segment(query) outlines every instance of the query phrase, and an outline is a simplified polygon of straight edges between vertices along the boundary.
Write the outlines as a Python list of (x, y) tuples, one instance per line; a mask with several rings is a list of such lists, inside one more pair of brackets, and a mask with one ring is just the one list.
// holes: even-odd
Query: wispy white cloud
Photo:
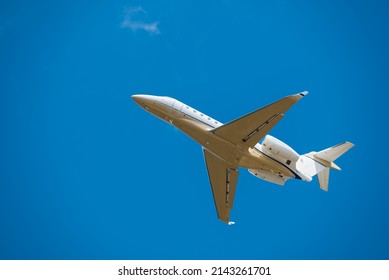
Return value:
[(125, 9), (124, 14), (124, 19), (121, 24), (121, 28), (125, 28), (130, 29), (135, 32), (135, 31), (139, 30), (143, 30), (149, 33), (149, 34), (156, 35), (160, 33), (160, 31), (158, 27), (159, 22), (158, 21), (150, 22), (146, 22), (146, 11), (140, 6), (136, 6), (138, 7), (133, 7)]

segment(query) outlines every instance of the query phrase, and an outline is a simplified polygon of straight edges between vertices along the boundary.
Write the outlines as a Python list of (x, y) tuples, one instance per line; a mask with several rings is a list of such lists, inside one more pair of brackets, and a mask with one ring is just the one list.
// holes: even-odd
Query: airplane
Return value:
[[(288, 179), (296, 179), (311, 182), (313, 176), (318, 175), (319, 185), (322, 190), (328, 191), (329, 173), (330, 169), (341, 170), (334, 162), (335, 160), (355, 145), (347, 141), (318, 152), (312, 152), (300, 155), (286, 144), (267, 133), (282, 119), (284, 115), (295, 103), (308, 94), (307, 90), (286, 97), (232, 121), (224, 124), (181, 102), (170, 97), (140, 94), (132, 95), (132, 99), (141, 107), (152, 114), (177, 128), (199, 143), (202, 147), (218, 217), (222, 221), (228, 224), (234, 224), (230, 219), (230, 212), (233, 205), (239, 172), (238, 167), (246, 168), (250, 173), (258, 178), (283, 186)], [(264, 137), (263, 143), (257, 143)]]

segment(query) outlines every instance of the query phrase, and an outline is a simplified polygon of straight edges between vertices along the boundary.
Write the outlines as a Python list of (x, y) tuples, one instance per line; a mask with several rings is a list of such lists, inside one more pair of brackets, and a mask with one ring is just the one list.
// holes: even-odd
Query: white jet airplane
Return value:
[(267, 135), (261, 144), (257, 143), (283, 118), (285, 112), (300, 99), (309, 93), (305, 91), (284, 98), (226, 124), (221, 123), (173, 98), (139, 94), (132, 96), (133, 100), (145, 110), (178, 128), (202, 146), (218, 217), (222, 221), (230, 224), (230, 211), (233, 205), (234, 198), (239, 171), (238, 167), (247, 168), (251, 174), (261, 179), (283, 186), (287, 180), (293, 178), (310, 182), (313, 176), (318, 174), (320, 188), (326, 191), (328, 190), (329, 173), (330, 168), (340, 170), (340, 168), (333, 162), (355, 145), (347, 141), (321, 151), (308, 153), (301, 156), (290, 147), (274, 137)]

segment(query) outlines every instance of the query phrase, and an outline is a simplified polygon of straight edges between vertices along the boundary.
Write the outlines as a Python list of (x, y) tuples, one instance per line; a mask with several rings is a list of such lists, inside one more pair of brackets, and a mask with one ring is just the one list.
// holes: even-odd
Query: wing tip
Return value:
[(308, 91), (304, 91), (297, 94), (303, 97), (309, 94), (309, 92)]
[(347, 141), (343, 142), (348, 145), (348, 147), (349, 145), (351, 149), (352, 148), (356, 145), (354, 143)]
[(305, 96), (310, 92), (307, 91), (302, 91), (302, 92), (288, 96), (286, 97), (296, 102), (297, 101), (299, 100)]

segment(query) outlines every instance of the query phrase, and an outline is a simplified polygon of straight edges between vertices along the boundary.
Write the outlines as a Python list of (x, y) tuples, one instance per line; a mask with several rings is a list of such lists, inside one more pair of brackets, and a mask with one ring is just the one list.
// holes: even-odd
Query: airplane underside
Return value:
[[(131, 96), (142, 108), (166, 122), (178, 128), (202, 146), (207, 169), (216, 208), (219, 219), (230, 224), (230, 210), (232, 209), (239, 172), (238, 167), (246, 168), (253, 175), (261, 179), (283, 186), (288, 179), (294, 178), (310, 182), (313, 176), (318, 175), (320, 187), (327, 192), (328, 188), (329, 168), (341, 170), (333, 161), (354, 146), (351, 142), (345, 142), (321, 151), (300, 155), (285, 143), (267, 134), (283, 117), (285, 113), (299, 100), (308, 93), (302, 92), (284, 98), (226, 124), (221, 123), (173, 98), (147, 95), (137, 95)], [(261, 144), (257, 143), (264, 138)]]

